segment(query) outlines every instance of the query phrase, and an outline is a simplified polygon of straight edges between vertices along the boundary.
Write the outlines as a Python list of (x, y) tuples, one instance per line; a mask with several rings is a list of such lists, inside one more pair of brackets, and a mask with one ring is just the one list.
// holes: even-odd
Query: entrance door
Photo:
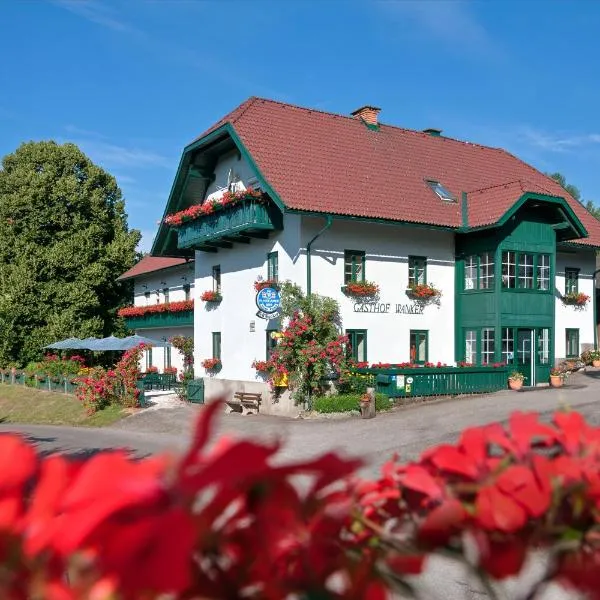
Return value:
[(536, 382), (536, 375), (535, 371), (536, 363), (534, 349), (534, 330), (530, 328), (519, 328), (517, 331), (516, 348), (517, 370), (523, 374), (525, 378), (524, 383), (525, 386), (533, 386)]

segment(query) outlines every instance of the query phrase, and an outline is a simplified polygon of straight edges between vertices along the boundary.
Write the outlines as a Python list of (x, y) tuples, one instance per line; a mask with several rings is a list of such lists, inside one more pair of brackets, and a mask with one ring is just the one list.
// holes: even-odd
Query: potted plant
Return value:
[(509, 376), (508, 381), (510, 389), (517, 391), (521, 390), (525, 378), (523, 374), (517, 371), (513, 371)]
[(562, 386), (564, 382), (564, 374), (558, 368), (553, 368), (550, 372), (550, 383), (551, 387), (557, 388)]
[(369, 298), (377, 296), (379, 293), (379, 287), (376, 283), (367, 281), (357, 281), (355, 282), (349, 282), (342, 288), (342, 292), (348, 296)]
[(580, 292), (573, 292), (565, 294), (562, 298), (563, 305), (568, 305), (573, 306), (577, 309), (582, 310), (586, 306), (590, 299), (590, 296)]
[(594, 350), (589, 353), (589, 357), (592, 362), (592, 366), (596, 368), (600, 368), (600, 350), (595, 349), (597, 350)]
[(217, 372), (221, 370), (222, 364), (220, 358), (209, 358), (202, 360), (201, 365), (206, 371), (213, 372)]
[(429, 284), (417, 284), (407, 288), (406, 293), (411, 299), (422, 302), (438, 301), (441, 295), (441, 291)]

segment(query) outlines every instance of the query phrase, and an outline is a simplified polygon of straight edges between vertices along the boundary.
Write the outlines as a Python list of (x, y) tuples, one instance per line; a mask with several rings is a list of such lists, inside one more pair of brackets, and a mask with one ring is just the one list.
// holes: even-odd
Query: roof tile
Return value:
[(126, 280), (145, 274), (181, 265), (190, 262), (182, 258), (156, 257), (146, 255), (130, 269), (117, 278), (117, 280)]

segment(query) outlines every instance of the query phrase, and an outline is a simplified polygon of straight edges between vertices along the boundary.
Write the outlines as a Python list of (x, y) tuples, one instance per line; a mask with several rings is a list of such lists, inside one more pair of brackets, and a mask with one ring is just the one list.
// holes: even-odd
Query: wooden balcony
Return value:
[(232, 206), (220, 211), (183, 224), (177, 228), (179, 249), (191, 249), (212, 252), (217, 252), (219, 248), (232, 248), (234, 243), (249, 243), (252, 238), (268, 238), (271, 232), (283, 229), (283, 221), (281, 212), (274, 206), (255, 201), (249, 201)]
[(151, 313), (139, 316), (125, 317), (125, 322), (128, 328), (133, 330), (151, 328), (159, 328), (182, 327), (186, 326), (193, 327), (194, 319), (194, 312), (191, 308), (190, 310), (175, 312)]

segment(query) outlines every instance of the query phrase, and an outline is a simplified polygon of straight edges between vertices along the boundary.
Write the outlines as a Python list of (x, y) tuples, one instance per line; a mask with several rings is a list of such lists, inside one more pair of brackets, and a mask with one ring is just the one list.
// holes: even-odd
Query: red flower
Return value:
[(207, 290), (200, 295), (200, 300), (206, 302), (219, 302), (223, 299), (219, 291)]
[(195, 301), (190, 300), (176, 302), (166, 303), (144, 306), (132, 306), (119, 309), (118, 316), (123, 317), (140, 317), (148, 314), (165, 313), (175, 313), (193, 310)]

